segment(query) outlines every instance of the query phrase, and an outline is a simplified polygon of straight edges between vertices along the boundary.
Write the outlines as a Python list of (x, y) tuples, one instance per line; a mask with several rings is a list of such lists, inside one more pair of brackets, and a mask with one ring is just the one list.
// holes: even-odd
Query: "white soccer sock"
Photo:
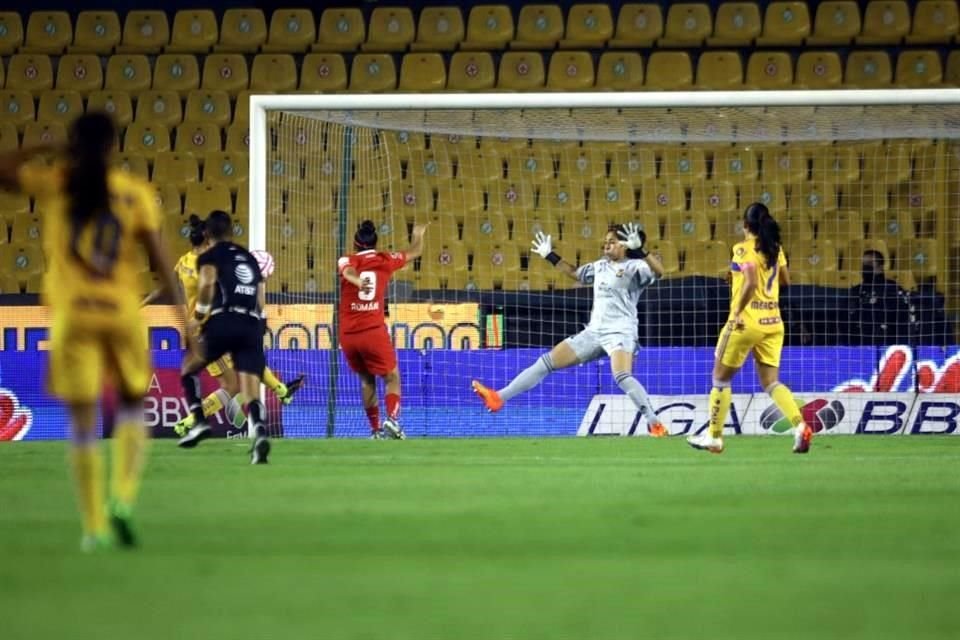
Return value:
[(659, 421), (650, 404), (649, 398), (645, 389), (641, 383), (630, 373), (626, 372), (622, 372), (615, 375), (615, 379), (620, 389), (627, 394), (638, 410), (642, 413), (649, 424)]
[(507, 386), (497, 392), (504, 402), (538, 385), (544, 378), (555, 370), (549, 352), (540, 357), (530, 366), (517, 375)]

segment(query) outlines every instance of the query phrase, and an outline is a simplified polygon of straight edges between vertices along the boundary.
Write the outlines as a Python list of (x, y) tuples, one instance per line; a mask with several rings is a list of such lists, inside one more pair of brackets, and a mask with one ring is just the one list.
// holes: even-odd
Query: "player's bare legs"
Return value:
[(553, 347), (549, 353), (542, 356), (528, 368), (521, 372), (505, 387), (498, 391), (490, 389), (476, 380), (472, 381), (471, 385), (474, 392), (481, 397), (487, 409), (491, 412), (499, 411), (509, 399), (536, 386), (551, 372), (573, 366), (579, 362), (578, 358), (573, 349), (566, 341), (562, 341)]
[(401, 382), (399, 370), (396, 366), (393, 370), (386, 374), (383, 378), (385, 385), (385, 402), (387, 413), (387, 418), (383, 423), (383, 430), (395, 439), (405, 439), (405, 435), (399, 423)]
[(200, 372), (207, 364), (201, 355), (190, 352), (186, 355), (181, 368), (181, 382), (190, 413), (193, 418), (194, 426), (178, 441), (178, 446), (182, 448), (192, 448), (212, 435), (212, 431), (206, 420), (202, 407), (201, 394)]
[(122, 399), (116, 413), (112, 439), (110, 507), (110, 522), (118, 544), (127, 547), (136, 546), (136, 538), (132, 524), (133, 508), (138, 494), (146, 457), (149, 438), (144, 419), (143, 396), (132, 396)]
[(94, 551), (109, 545), (109, 541), (105, 503), (104, 478), (104, 465), (96, 430), (96, 404), (76, 402), (70, 404), (69, 410), (71, 417), (72, 432), (70, 456), (82, 519), (83, 538), (80, 545), (84, 551)]
[[(216, 415), (218, 411), (224, 408), (228, 421), (238, 429), (242, 427), (246, 419), (242, 406), (242, 400), (239, 396), (240, 390), (237, 374), (232, 368), (226, 366), (223, 358), (217, 361), (219, 367), (219, 374), (215, 376), (221, 388), (203, 398), (202, 403), (203, 416), (208, 417)], [(195, 424), (195, 416), (191, 413), (174, 424), (175, 433), (182, 438)]]
[(652, 409), (645, 387), (632, 375), (633, 354), (624, 350), (615, 350), (610, 357), (612, 374), (618, 386), (631, 400), (647, 421), (648, 434), (654, 437), (666, 437), (668, 433), (666, 429)]
[(361, 385), (361, 396), (363, 407), (369, 423), (371, 431), (371, 439), (381, 439), (382, 436), (376, 385), (376, 377), (368, 373), (358, 373)]
[(759, 380), (766, 393), (771, 397), (783, 415), (789, 419), (794, 427), (794, 439), (793, 452), (802, 454), (809, 452), (813, 436), (813, 431), (811, 427), (804, 423), (800, 409), (794, 398), (790, 389), (779, 381), (779, 368), (758, 362), (756, 362)]
[(708, 431), (699, 435), (692, 435), (687, 438), (688, 444), (695, 448), (721, 454), (724, 448), (722, 433), (732, 399), (730, 384), (738, 369), (724, 364), (719, 357), (715, 361), (713, 372), (713, 384), (709, 398), (709, 424)]
[(266, 464), (271, 445), (267, 438), (266, 423), (266, 409), (260, 398), (260, 390), (261, 380), (258, 375), (245, 372), (239, 372), (239, 381), (242, 395), (247, 402), (246, 406), (250, 432), (254, 439), (254, 443), (250, 451), (252, 464)]

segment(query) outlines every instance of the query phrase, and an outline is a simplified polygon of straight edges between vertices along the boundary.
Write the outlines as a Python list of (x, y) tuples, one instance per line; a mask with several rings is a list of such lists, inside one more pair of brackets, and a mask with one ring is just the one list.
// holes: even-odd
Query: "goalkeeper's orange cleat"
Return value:
[(483, 401), (487, 409), (491, 412), (498, 412), (503, 406), (504, 402), (496, 391), (486, 387), (475, 379), (471, 384), (473, 390)]
[(660, 438), (669, 436), (669, 433), (665, 426), (659, 421), (653, 423), (648, 426), (648, 433), (651, 437)]

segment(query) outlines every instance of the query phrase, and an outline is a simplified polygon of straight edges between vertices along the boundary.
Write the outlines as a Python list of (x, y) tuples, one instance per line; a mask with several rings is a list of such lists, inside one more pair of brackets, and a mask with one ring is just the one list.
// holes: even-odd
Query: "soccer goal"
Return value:
[[(960, 226), (958, 177), (960, 90), (936, 90), (482, 94), (260, 95), (251, 96), (249, 223), (251, 247), (272, 252), (277, 270), (269, 282), (269, 363), (285, 377), (306, 372), (310, 386), (282, 413), (285, 436), (363, 435), (367, 429), (359, 398), (359, 384), (336, 349), (337, 257), (352, 251), (353, 232), (363, 219), (376, 222), (380, 250), (402, 250), (414, 223), (430, 221), (423, 258), (396, 274), (390, 289), (388, 321), (403, 377), (403, 423), (410, 436), (641, 434), (644, 425), (616, 386), (607, 358), (559, 371), (494, 414), (487, 414), (469, 389), (472, 378), (497, 389), (588, 320), (593, 290), (568, 279), (530, 249), (536, 231), (552, 235), (555, 251), (574, 265), (599, 259), (609, 224), (636, 222), (667, 273), (641, 297), (637, 315), (639, 343), (632, 370), (677, 434), (705, 423), (701, 400), (710, 389), (714, 346), (729, 309), (728, 273), (732, 246), (741, 239), (742, 211), (751, 202), (764, 202), (779, 222), (792, 280), (780, 297), (786, 335), (780, 374), (828, 430), (863, 413), (867, 398), (899, 403), (897, 394), (960, 390), (955, 318), (960, 298)], [(778, 431), (777, 416), (768, 412), (750, 362), (736, 379), (732, 428), (748, 432)]]

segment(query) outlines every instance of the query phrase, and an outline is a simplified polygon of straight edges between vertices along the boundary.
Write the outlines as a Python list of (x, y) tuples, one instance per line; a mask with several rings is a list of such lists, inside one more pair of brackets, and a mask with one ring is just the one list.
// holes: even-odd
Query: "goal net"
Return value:
[[(714, 347), (729, 310), (731, 249), (742, 237), (742, 211), (751, 202), (765, 203), (779, 223), (792, 281), (780, 296), (786, 332), (780, 378), (816, 410), (818, 394), (863, 391), (834, 412), (854, 414), (879, 394), (960, 390), (960, 376), (948, 371), (957, 353), (954, 317), (958, 308), (958, 131), (960, 108), (956, 91), (891, 91), (726, 93), (259, 96), (252, 97), (250, 246), (271, 251), (278, 266), (269, 282), (271, 365), (286, 378), (303, 371), (310, 382), (294, 404), (282, 408), (285, 436), (367, 435), (358, 381), (336, 348), (337, 257), (352, 252), (353, 232), (364, 219), (376, 223), (381, 251), (405, 249), (413, 223), (430, 222), (423, 256), (393, 277), (388, 296), (388, 327), (399, 354), (404, 426), (409, 436), (570, 435), (579, 432), (641, 433), (646, 426), (615, 384), (607, 357), (554, 373), (495, 414), (488, 414), (470, 390), (471, 379), (499, 389), (551, 347), (581, 330), (589, 317), (593, 290), (568, 278), (530, 250), (536, 231), (551, 235), (556, 252), (573, 265), (598, 260), (609, 225), (630, 222), (639, 224), (667, 273), (642, 295), (637, 314), (639, 345), (632, 368), (675, 434), (697, 428), (703, 419), (695, 407), (710, 389)], [(762, 420), (746, 414), (750, 395), (762, 393), (751, 361), (734, 381), (733, 422)], [(607, 426), (593, 432), (590, 420)]]

